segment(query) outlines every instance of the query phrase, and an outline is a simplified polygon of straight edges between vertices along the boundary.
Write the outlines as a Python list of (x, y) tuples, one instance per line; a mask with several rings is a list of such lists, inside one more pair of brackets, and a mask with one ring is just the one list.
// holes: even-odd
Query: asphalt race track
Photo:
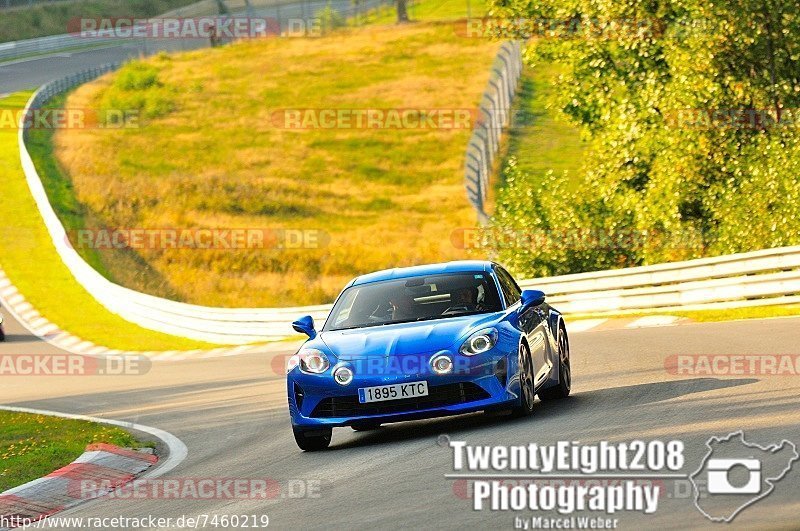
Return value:
[[(580, 333), (572, 336), (573, 396), (561, 402), (537, 403), (533, 417), (526, 419), (474, 415), (385, 426), (376, 431), (356, 433), (348, 429), (335, 430), (330, 451), (303, 454), (296, 447), (289, 427), (283, 376), (274, 372), (271, 359), (296, 347), (287, 343), (262, 354), (182, 362), (154, 362), (149, 374), (141, 376), (4, 377), (0, 395), (2, 404), (131, 421), (169, 431), (189, 446), (188, 458), (166, 477), (173, 478), (269, 478), (279, 483), (281, 495), (271, 500), (182, 499), (96, 500), (62, 514), (68, 516), (175, 517), (208, 514), (268, 514), (271, 526), (282, 529), (379, 528), (511, 528), (515, 516), (531, 517), (531, 512), (475, 512), (462, 487), (443, 476), (453, 472), (452, 451), (437, 442), (442, 433), (475, 444), (555, 443), (560, 440), (621, 442), (636, 439), (682, 439), (686, 445), (686, 473), (692, 473), (704, 457), (707, 438), (743, 429), (749, 442), (767, 444), (800, 439), (799, 376), (693, 377), (670, 375), (663, 366), (670, 354), (800, 354), (800, 319), (775, 319)], [(774, 492), (738, 515), (729, 528), (798, 529), (800, 471), (796, 467), (777, 486)], [(673, 480), (665, 480), (666, 493), (655, 514), (616, 513), (621, 528), (695, 529), (712, 525), (694, 506), (691, 499), (677, 497)], [(54, 348), (33, 338), (7, 315), (8, 342), (0, 345), (2, 354), (54, 353)], [(288, 485), (319, 485), (318, 498), (294, 498)]]
[(115, 46), (96, 48), (80, 51), (58, 53), (6, 62), (0, 62), (0, 94), (8, 94), (23, 90), (32, 90), (50, 81), (68, 76), (83, 70), (121, 61), (131, 57), (137, 57), (140, 53), (139, 47), (133, 45)]
[[(127, 421), (168, 431), (188, 446), (188, 458), (163, 477), (167, 479), (266, 479), (278, 487), (269, 500), (184, 497), (180, 499), (98, 499), (57, 515), (63, 517), (179, 518), (212, 515), (268, 516), (271, 529), (513, 529), (516, 518), (561, 517), (556, 511), (475, 511), (467, 482), (444, 477), (453, 473), (453, 451), (442, 443), (449, 438), (473, 445), (554, 445), (560, 441), (620, 442), (680, 439), (685, 443), (686, 464), (681, 472), (687, 476), (699, 468), (707, 452), (706, 441), (742, 430), (748, 442), (765, 446), (787, 440), (800, 443), (800, 317), (583, 332), (571, 335), (573, 395), (561, 402), (537, 402), (533, 416), (524, 419), (479, 414), (390, 425), (364, 433), (345, 428), (335, 430), (329, 451), (302, 453), (293, 440), (287, 408), (283, 358), (296, 350), (298, 344), (276, 343), (255, 354), (180, 361), (154, 361), (147, 374), (111, 376), (0, 376), (0, 404)], [(798, 461), (769, 495), (743, 510), (731, 524), (713, 524), (696, 508), (687, 479), (663, 479), (657, 513), (617, 512), (621, 529), (800, 529), (800, 465)], [(74, 51), (0, 63), (0, 95), (36, 88), (53, 79), (141, 54), (137, 45), (125, 45)], [(667, 360), (676, 355), (794, 355), (796, 371), (790, 374), (676, 375), (667, 369)], [(33, 336), (4, 311), (7, 341), (0, 344), (0, 356), (61, 354), (59, 349)]]

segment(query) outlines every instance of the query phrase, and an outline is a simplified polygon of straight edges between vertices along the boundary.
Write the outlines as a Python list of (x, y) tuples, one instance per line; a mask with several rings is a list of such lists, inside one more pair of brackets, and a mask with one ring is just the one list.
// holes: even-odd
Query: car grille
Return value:
[(489, 394), (479, 386), (470, 382), (434, 386), (429, 386), (429, 395), (425, 396), (381, 402), (361, 404), (357, 395), (327, 398), (322, 400), (316, 407), (310, 416), (314, 418), (350, 417), (399, 413), (455, 405), (489, 398)]

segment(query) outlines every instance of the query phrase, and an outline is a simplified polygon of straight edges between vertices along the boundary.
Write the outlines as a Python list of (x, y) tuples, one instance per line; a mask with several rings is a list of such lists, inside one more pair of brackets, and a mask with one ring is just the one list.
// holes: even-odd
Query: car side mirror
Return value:
[(544, 292), (537, 290), (524, 290), (521, 294), (521, 304), (520, 311), (522, 312), (527, 310), (533, 307), (539, 306), (545, 302), (546, 296)]
[(314, 339), (316, 337), (317, 333), (315, 329), (314, 321), (312, 317), (307, 315), (293, 322), (292, 325), (293, 329), (299, 333), (307, 335), (310, 339)]

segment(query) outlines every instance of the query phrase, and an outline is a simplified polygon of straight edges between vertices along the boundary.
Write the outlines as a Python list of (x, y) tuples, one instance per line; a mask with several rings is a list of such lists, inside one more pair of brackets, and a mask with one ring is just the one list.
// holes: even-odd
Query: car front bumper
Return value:
[[(452, 374), (439, 375), (429, 371), (423, 371), (412, 374), (396, 374), (360, 375), (356, 370), (352, 382), (345, 386), (335, 383), (331, 375), (332, 369), (321, 375), (305, 374), (295, 367), (287, 377), (288, 401), (292, 424), (297, 427), (336, 427), (364, 423), (387, 423), (454, 415), (490, 409), (505, 409), (518, 403), (517, 356), (491, 352), (468, 358), (460, 356)], [(391, 400), (361, 404), (358, 399), (358, 388), (414, 382), (427, 381), (429, 394), (425, 396)]]

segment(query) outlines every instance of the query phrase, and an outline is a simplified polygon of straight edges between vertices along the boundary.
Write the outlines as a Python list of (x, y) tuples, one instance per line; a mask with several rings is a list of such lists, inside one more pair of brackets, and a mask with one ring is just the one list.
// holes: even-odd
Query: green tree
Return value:
[[(667, 0), (659, 2), (596, 0), (494, 0), (492, 14), (506, 22), (493, 30), (497, 36), (530, 39), (525, 59), (533, 66), (542, 61), (556, 61), (566, 66), (554, 106), (584, 130), (592, 152), (585, 165), (585, 183), (574, 197), (550, 183), (542, 189), (512, 168), (507, 170), (507, 183), (500, 191), (494, 224), (501, 229), (513, 224), (518, 215), (532, 216), (535, 229), (561, 234), (569, 230), (597, 236), (611, 245), (575, 245), (572, 237), (539, 249), (500, 249), (501, 257), (527, 274), (549, 274), (683, 259), (800, 243), (800, 220), (797, 200), (800, 187), (798, 129), (800, 121), (793, 110), (800, 107), (800, 20), (796, 0), (723, 0), (714, 4), (699, 0)], [(537, 197), (537, 206), (518, 202), (529, 193)]]

